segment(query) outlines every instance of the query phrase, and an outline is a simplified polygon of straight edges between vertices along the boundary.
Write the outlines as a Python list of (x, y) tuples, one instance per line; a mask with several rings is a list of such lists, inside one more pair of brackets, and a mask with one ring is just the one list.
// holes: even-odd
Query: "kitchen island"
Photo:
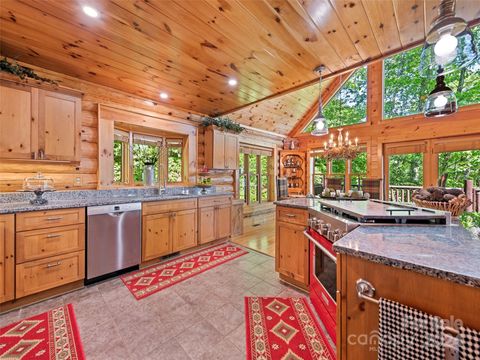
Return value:
[[(316, 262), (312, 253), (316, 247), (310, 247), (309, 284), (312, 301), (315, 275), (322, 280), (324, 288), (321, 294), (323, 298), (328, 297), (327, 288), (336, 304), (336, 321), (328, 322), (329, 317), (319, 313), (327, 328), (336, 326), (337, 358), (342, 359), (365, 359), (376, 358), (378, 349), (379, 298), (389, 299), (453, 322), (453, 331), (460, 323), (473, 329), (480, 329), (480, 239), (458, 225), (451, 225), (448, 214), (442, 218), (442, 213), (417, 210), (417, 215), (424, 216), (428, 224), (416, 224), (415, 211), (401, 214), (388, 224), (370, 223), (366, 219), (384, 216), (378, 213), (362, 213), (362, 209), (372, 208), (379, 209), (378, 204), (364, 203), (360, 205), (346, 201), (341, 202), (307, 199), (292, 199), (277, 202), (277, 209), (309, 212), (312, 226), (312, 216), (316, 219), (313, 226), (319, 225), (325, 238), (329, 238), (333, 245), (326, 242), (320, 244), (326, 255), (329, 251), (337, 256), (329, 257), (336, 260), (336, 287), (328, 288), (325, 271), (328, 267), (329, 255)], [(326, 235), (328, 230), (324, 222), (317, 224), (326, 211), (332, 224), (340, 220), (349, 230), (340, 234), (335, 240)], [(372, 286), (356, 288), (358, 282)], [(446, 222), (442, 226), (434, 222)], [(311, 228), (305, 234), (313, 234)], [(301, 240), (290, 238), (297, 243)], [(322, 309), (328, 307), (323, 304)]]

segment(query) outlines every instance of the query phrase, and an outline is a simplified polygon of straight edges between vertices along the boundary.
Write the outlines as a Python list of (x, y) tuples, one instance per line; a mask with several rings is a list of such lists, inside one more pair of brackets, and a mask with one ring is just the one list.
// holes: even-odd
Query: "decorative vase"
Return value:
[(152, 164), (145, 164), (144, 167), (144, 171), (143, 175), (144, 185), (147, 186), (154, 186), (155, 182), (155, 178), (154, 165)]

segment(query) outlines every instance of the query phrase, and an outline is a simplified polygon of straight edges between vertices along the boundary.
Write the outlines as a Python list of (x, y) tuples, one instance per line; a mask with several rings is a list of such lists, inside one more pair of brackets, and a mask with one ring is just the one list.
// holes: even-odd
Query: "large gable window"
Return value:
[[(325, 117), (329, 128), (340, 127), (362, 123), (366, 122), (367, 112), (367, 67), (361, 67), (354, 71), (354, 72), (330, 100), (325, 104), (323, 111)], [(304, 132), (308, 133), (313, 130), (313, 124), (311, 123), (305, 128)]]
[[(435, 86), (435, 79), (427, 79), (420, 76), (419, 69), (422, 47), (417, 47), (410, 50), (392, 56), (384, 60), (384, 83), (383, 106), (384, 119), (389, 119), (421, 113), (423, 113), (426, 99), (429, 93)], [(468, 67), (451, 73), (445, 76), (445, 81), (448, 86), (454, 90), (457, 98), (458, 107), (478, 103), (480, 103), (480, 62), (475, 62)], [(472, 29), (476, 38), (480, 37), (480, 25)]]

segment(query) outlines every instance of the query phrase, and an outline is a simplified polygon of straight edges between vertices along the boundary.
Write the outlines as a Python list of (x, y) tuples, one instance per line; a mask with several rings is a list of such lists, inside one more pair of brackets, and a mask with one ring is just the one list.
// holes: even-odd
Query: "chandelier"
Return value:
[(344, 138), (342, 133), (343, 129), (339, 127), (338, 132), (338, 136), (335, 142), (334, 135), (335, 134), (331, 134), (328, 142), (324, 142), (324, 150), (321, 156), (329, 161), (335, 159), (344, 159), (351, 160), (357, 157), (360, 152), (360, 148), (358, 145), (358, 138), (354, 138), (354, 144), (349, 138), (349, 132), (347, 131)]

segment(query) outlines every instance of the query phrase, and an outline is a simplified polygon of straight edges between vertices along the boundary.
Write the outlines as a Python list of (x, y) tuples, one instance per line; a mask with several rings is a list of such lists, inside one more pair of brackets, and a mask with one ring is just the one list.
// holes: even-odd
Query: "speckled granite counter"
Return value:
[(301, 197), (299, 198), (294, 198), (276, 201), (273, 203), (276, 205), (288, 207), (304, 209), (308, 209), (314, 206), (314, 204), (315, 200), (310, 198)]
[(182, 188), (168, 190), (167, 194), (159, 195), (155, 189), (131, 189), (105, 190), (61, 191), (45, 194), (45, 198), (49, 200), (49, 203), (44, 205), (33, 205), (28, 202), (35, 195), (28, 193), (0, 193), (0, 214), (16, 213), (20, 212), (50, 210), (56, 209), (119, 204), (124, 203), (159, 201), (204, 197), (211, 196), (232, 195), (232, 193), (226, 192), (217, 192), (211, 191), (204, 195), (200, 194), (199, 189), (194, 188), (190, 188), (188, 194), (181, 194)]
[(336, 252), (363, 258), (370, 261), (417, 272), (462, 284), (480, 288), (480, 239), (468, 231), (459, 226), (420, 226), (409, 225), (405, 226), (361, 226), (345, 236), (333, 245)]

